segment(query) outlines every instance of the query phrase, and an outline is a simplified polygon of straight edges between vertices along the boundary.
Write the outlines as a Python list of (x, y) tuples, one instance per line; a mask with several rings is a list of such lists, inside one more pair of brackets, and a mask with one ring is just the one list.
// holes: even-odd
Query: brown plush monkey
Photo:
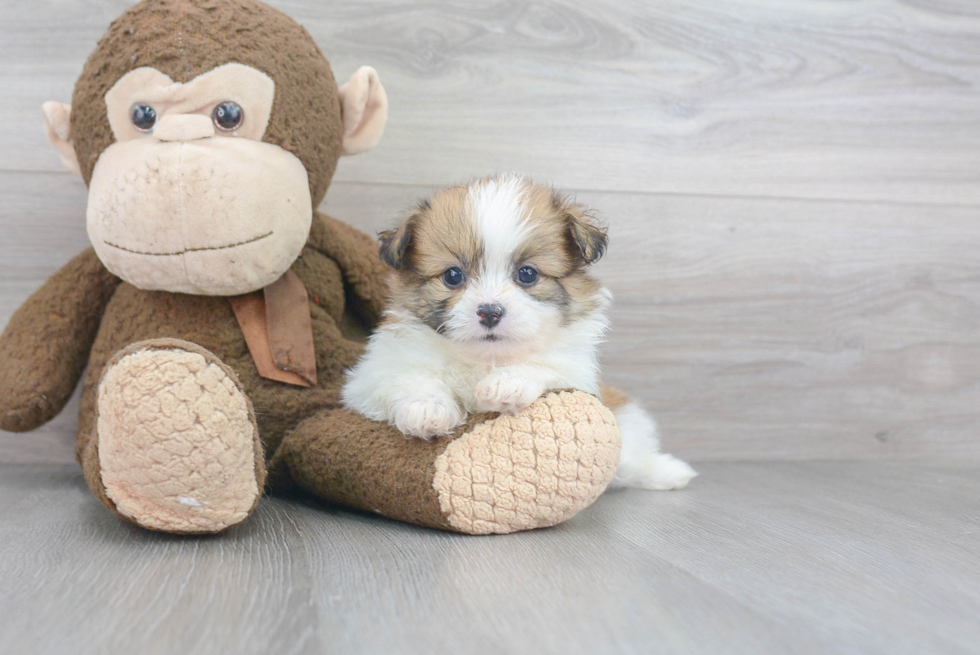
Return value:
[(407, 440), (391, 427), (369, 421), (338, 407), (342, 374), (363, 352), (357, 336), (377, 323), (384, 303), (384, 271), (371, 238), (317, 211), (341, 155), (369, 151), (380, 138), (387, 114), (387, 99), (374, 69), (362, 68), (339, 90), (326, 60), (304, 29), (287, 16), (255, 0), (143, 0), (115, 21), (87, 61), (70, 105), (45, 104), (48, 135), (66, 165), (90, 186), (86, 225), (93, 245), (58, 272), (17, 310), (0, 339), (0, 429), (27, 432), (60, 412), (87, 365), (76, 453), (92, 492), (117, 515), (149, 529), (189, 533), (216, 532), (243, 521), (255, 507), (267, 483), (294, 484), (322, 498), (419, 524), (472, 533), (507, 532), (559, 523), (591, 503), (611, 480), (618, 457), (618, 432), (609, 411), (590, 396), (577, 392), (550, 393), (516, 417), (475, 417), (452, 437), (434, 441)]

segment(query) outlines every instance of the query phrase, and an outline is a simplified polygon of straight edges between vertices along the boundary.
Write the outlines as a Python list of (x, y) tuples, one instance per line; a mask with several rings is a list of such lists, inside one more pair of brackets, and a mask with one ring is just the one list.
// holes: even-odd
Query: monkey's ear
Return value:
[(592, 264), (598, 261), (604, 254), (608, 243), (608, 238), (606, 230), (592, 214), (584, 206), (574, 203), (569, 203), (562, 198), (555, 203), (560, 204), (568, 222), (568, 226), (570, 239), (587, 264)]
[(412, 219), (409, 219), (397, 228), (379, 233), (379, 254), (384, 263), (396, 270), (401, 270), (405, 261), (405, 255), (412, 241)]
[(62, 163), (68, 171), (81, 176), (80, 168), (74, 148), (71, 141), (70, 126), (70, 117), (71, 109), (70, 105), (50, 101), (43, 104), (42, 111), (45, 121), (46, 132), (48, 140), (58, 151)]
[(348, 81), (339, 88), (344, 130), (342, 155), (353, 155), (368, 151), (375, 147), (381, 138), (386, 123), (388, 104), (387, 96), (376, 70), (369, 66), (361, 66)]

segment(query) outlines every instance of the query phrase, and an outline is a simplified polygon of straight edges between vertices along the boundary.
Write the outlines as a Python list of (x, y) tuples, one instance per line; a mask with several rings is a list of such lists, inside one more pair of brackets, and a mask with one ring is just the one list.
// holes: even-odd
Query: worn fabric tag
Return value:
[(308, 382), (310, 386), (315, 385), (317, 380), (316, 361), (309, 302), (307, 291), (302, 281), (292, 270), (288, 270), (283, 276), (263, 290), (266, 306), (266, 320), (269, 338), (269, 344), (277, 369), (295, 373)]
[(230, 298), (230, 302), (258, 371), (262, 377), (304, 387), (316, 385), (316, 362), (307, 292), (301, 280), (290, 270), (274, 283), (263, 290)]

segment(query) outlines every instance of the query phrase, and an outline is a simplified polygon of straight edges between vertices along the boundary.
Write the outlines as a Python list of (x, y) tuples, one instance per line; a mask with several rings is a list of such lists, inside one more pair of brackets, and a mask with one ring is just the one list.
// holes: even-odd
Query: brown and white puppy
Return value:
[[(451, 432), (471, 412), (517, 413), (550, 389), (577, 389), (600, 395), (599, 371), (596, 348), (608, 326), (606, 311), (612, 295), (588, 274), (588, 267), (603, 255), (608, 240), (604, 228), (582, 207), (548, 188), (514, 175), (504, 175), (444, 189), (422, 203), (398, 228), (381, 234), (381, 256), (392, 269), (392, 300), (383, 323), (370, 339), (364, 358), (348, 373), (342, 397), (346, 406), (372, 419), (389, 422), (407, 435), (429, 438)], [(612, 406), (622, 433), (623, 450), (614, 485), (661, 489), (682, 488), (696, 474), (686, 463), (660, 452), (654, 419), (624, 395), (606, 391), (604, 400)]]

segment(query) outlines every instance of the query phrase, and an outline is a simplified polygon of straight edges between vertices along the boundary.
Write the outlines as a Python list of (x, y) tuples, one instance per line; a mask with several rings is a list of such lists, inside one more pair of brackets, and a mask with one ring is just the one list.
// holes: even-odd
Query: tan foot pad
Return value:
[(119, 513), (146, 528), (171, 532), (216, 532), (243, 521), (258, 501), (261, 491), (256, 472), (256, 429), (248, 401), (236, 382), (221, 365), (202, 354), (181, 349), (145, 349), (126, 354), (107, 368), (98, 390), (98, 449), (103, 485)]
[(472, 431), (453, 441), (437, 459), (434, 484), (442, 511), (454, 528), (470, 534), (507, 533), (554, 525), (563, 522), (593, 502), (605, 489), (614, 476), (620, 453), (620, 435), (612, 413), (593, 396), (580, 392), (562, 392), (547, 394), (515, 417), (503, 416), (476, 426)]

